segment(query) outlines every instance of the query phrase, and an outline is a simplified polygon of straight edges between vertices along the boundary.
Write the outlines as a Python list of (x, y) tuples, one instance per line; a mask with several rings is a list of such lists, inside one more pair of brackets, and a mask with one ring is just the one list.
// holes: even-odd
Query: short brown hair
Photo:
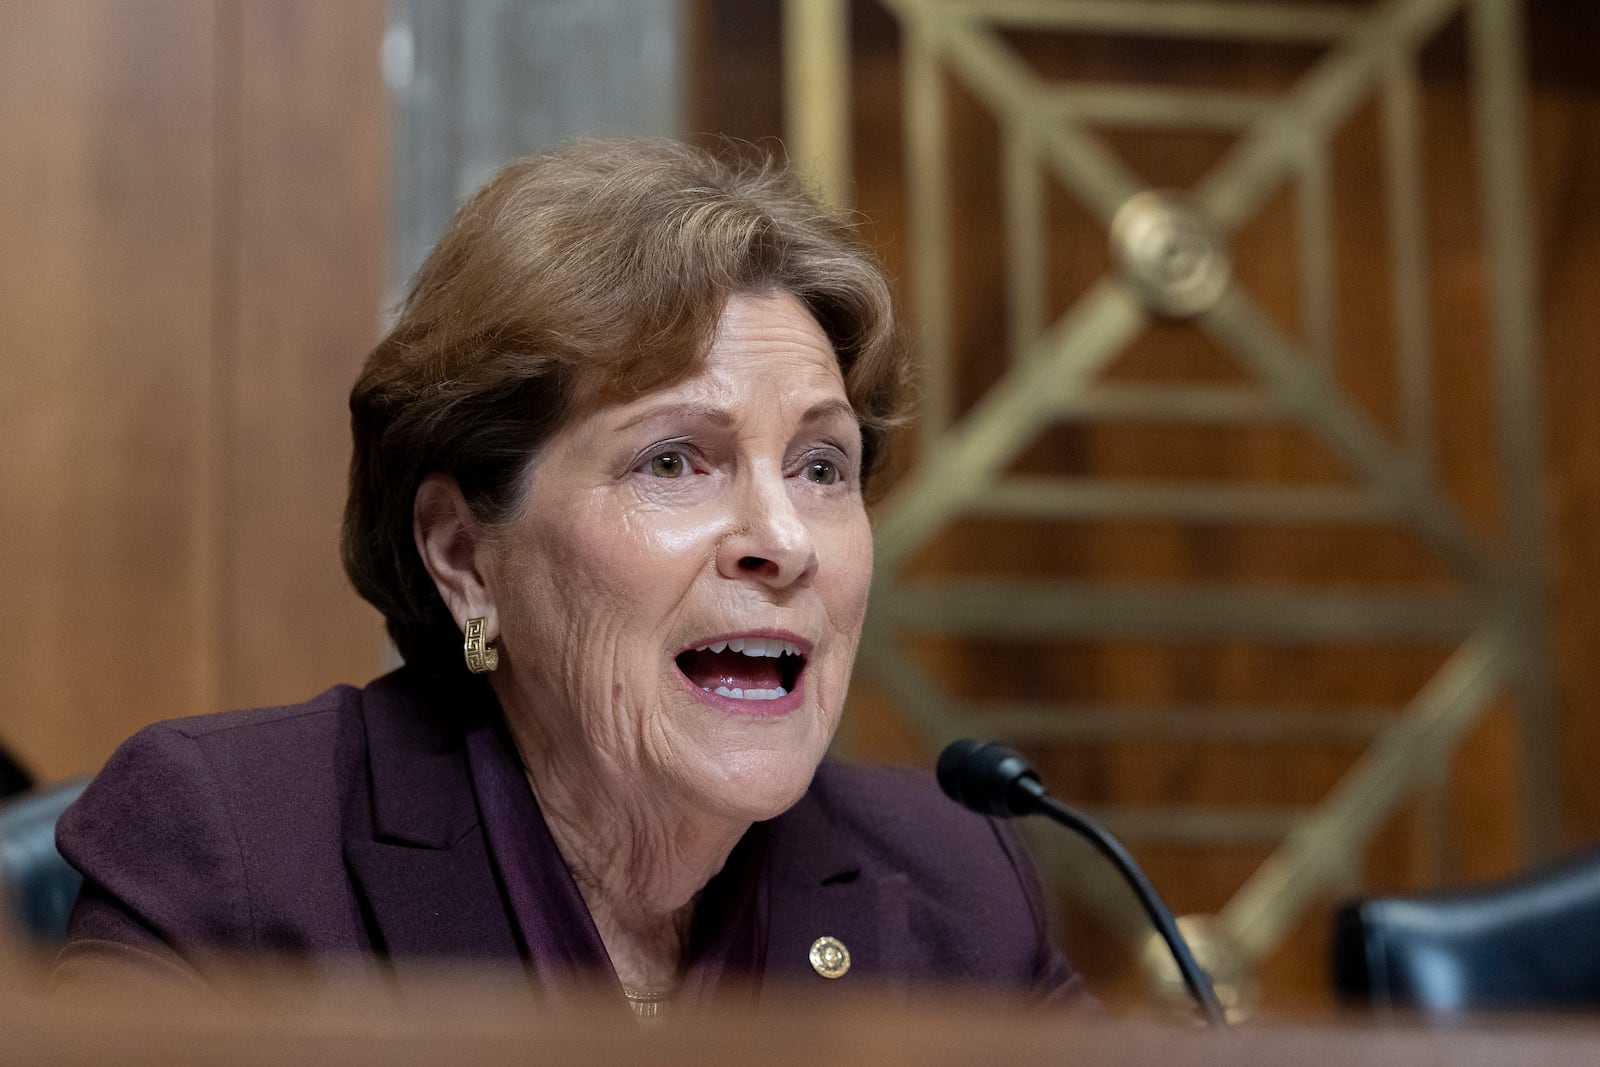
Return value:
[(453, 475), (478, 520), (492, 526), (508, 519), (522, 497), (523, 473), (537, 448), (563, 425), (580, 399), (599, 396), (634, 397), (690, 377), (701, 366), (726, 300), (736, 293), (773, 290), (791, 293), (809, 309), (834, 347), (863, 435), (863, 485), (881, 458), (885, 432), (898, 418), (907, 357), (894, 321), (887, 280), (845, 221), (822, 210), (792, 175), (769, 161), (730, 162), (684, 144), (659, 141), (590, 141), (509, 165), (463, 204), (415, 277), (392, 330), (370, 353), (350, 396), (354, 448), (342, 540), (344, 566), (359, 593), (383, 613), (391, 636), (407, 661), (437, 673), (461, 671), (460, 635), (422, 562), (413, 539), (413, 500), (424, 475)]

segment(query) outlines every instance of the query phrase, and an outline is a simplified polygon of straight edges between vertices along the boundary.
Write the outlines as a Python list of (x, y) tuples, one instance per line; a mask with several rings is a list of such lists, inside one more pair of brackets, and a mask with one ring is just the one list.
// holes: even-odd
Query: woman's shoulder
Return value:
[(336, 686), (303, 703), (163, 720), (145, 727), (121, 745), (57, 824), (57, 849), (85, 878), (85, 892), (73, 921), (72, 936), (80, 944), (113, 942), (166, 953), (164, 946), (246, 949), (327, 942), (354, 945), (352, 938), (307, 926), (305, 900), (342, 915), (349, 893), (342, 852), (343, 798), (363, 777), (361, 754), (373, 687)]
[[(82, 840), (115, 834), (136, 840), (143, 826), (161, 826), (160, 813), (171, 815), (174, 834), (181, 835), (188, 824), (205, 812), (231, 814), (242, 824), (286, 824), (313, 818), (326, 823), (350, 784), (365, 774), (365, 754), (374, 730), (387, 736), (407, 733), (404, 721), (430, 717), (428, 706), (402, 671), (382, 677), (362, 688), (339, 684), (303, 702), (167, 719), (145, 726), (120, 745), (61, 821), (57, 830), (64, 852), (77, 851)], [(411, 734), (427, 728), (411, 726)]]
[(375, 730), (388, 734), (418, 735), (410, 740), (432, 746), (439, 727), (436, 702), (427, 686), (404, 667), (378, 678), (363, 687), (339, 683), (300, 703), (264, 706), (165, 719), (146, 725), (121, 745), (102, 772), (114, 770), (134, 756), (159, 754), (173, 750), (198, 748), (214, 756), (238, 752), (253, 760), (271, 759), (275, 752), (292, 761), (300, 750), (329, 753)]
[(141, 728), (116, 749), (60, 823), (60, 835), (73, 842), (85, 825), (101, 830), (114, 822), (106, 816), (129, 807), (136, 798), (141, 805), (157, 803), (165, 797), (169, 806), (190, 790), (204, 790), (214, 801), (228, 796), (250, 804), (252, 792), (270, 796), (287, 781), (305, 781), (311, 767), (334, 762), (342, 740), (352, 732), (341, 723), (359, 715), (362, 689), (338, 685), (303, 703), (236, 710), (161, 720)]
[(355, 713), (360, 707), (364, 690), (341, 683), (303, 702), (290, 704), (239, 709), (165, 719), (142, 728), (123, 747), (138, 743), (168, 743), (177, 737), (193, 741), (204, 739), (226, 739), (231, 735), (248, 734), (255, 738), (276, 734), (289, 735), (328, 727), (341, 716)]
[(207, 808), (233, 808), (275, 796), (282, 805), (293, 795), (284, 786), (292, 780), (304, 790), (309, 768), (335, 760), (344, 721), (359, 713), (362, 690), (338, 685), (303, 703), (166, 719), (145, 726), (120, 745), (58, 825), (58, 838), (71, 861), (83, 841), (103, 838), (138, 839), (141, 830), (161, 825), (160, 815), (169, 815), (177, 828)]

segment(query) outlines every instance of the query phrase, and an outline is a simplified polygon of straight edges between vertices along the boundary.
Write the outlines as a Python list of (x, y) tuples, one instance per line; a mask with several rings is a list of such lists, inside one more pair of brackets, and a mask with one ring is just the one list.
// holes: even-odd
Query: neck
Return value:
[(513, 733), (548, 828), (572, 873), (623, 986), (655, 992), (675, 987), (681, 973), (696, 902), (706, 883), (719, 872), (749, 824), (683, 809), (659, 797), (641, 795), (634, 780), (587, 765), (572, 768), (514, 728)]

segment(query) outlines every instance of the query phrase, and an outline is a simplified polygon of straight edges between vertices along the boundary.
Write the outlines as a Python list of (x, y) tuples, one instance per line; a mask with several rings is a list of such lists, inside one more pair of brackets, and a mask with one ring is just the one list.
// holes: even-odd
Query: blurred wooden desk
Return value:
[(708, 1064), (813, 1067), (986, 1064), (1196, 1064), (1232, 1067), (1273, 1064), (1319, 1067), (1375, 1064), (1472, 1065), (1600, 1063), (1600, 1022), (1512, 1020), (1493, 1026), (1433, 1030), (1359, 1025), (1263, 1026), (1216, 1033), (1146, 1021), (1037, 1014), (1008, 1003), (967, 995), (933, 995), (907, 1001), (863, 995), (843, 1008), (808, 1004), (805, 994), (766, 997), (767, 1005), (641, 1027), (611, 998), (579, 998), (556, 1009), (536, 1006), (515, 974), (415, 975), (398, 1001), (389, 985), (355, 981), (309, 986), (294, 979), (255, 983), (236, 1005), (197, 1000), (166, 988), (55, 1002), (38, 993), (36, 971), (7, 973), (0, 988), (0, 1064), (58, 1065), (341, 1064), (395, 1067), (429, 1064), (473, 1065)]

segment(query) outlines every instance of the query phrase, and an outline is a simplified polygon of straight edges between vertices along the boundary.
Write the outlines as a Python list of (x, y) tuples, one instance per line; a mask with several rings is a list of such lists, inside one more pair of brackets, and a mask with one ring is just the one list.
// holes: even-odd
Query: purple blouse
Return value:
[[(495, 872), (534, 983), (548, 995), (558, 995), (574, 974), (615, 978), (614, 968), (569, 867), (553, 839), (504, 725), (498, 721), (475, 728), (467, 737), (466, 750), (475, 796)], [(766, 962), (769, 888), (765, 824), (755, 824), (736, 846), (721, 871), (708, 883), (697, 902), (688, 947), (688, 967), (674, 1003), (689, 1006), (714, 994), (727, 978), (737, 979), (753, 995)]]

